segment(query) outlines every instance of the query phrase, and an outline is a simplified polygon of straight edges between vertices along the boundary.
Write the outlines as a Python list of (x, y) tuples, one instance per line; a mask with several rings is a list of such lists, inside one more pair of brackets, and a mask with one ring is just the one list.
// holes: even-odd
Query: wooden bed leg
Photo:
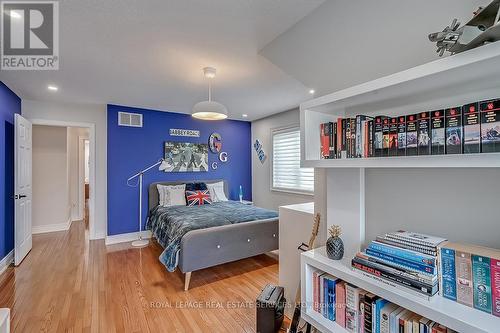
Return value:
[(185, 275), (185, 284), (184, 289), (186, 292), (189, 288), (190, 281), (191, 277), (191, 272), (186, 272)]

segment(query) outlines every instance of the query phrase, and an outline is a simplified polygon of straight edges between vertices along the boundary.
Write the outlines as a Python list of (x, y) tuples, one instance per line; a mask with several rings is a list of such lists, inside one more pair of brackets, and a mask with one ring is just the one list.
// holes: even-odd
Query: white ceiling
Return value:
[(260, 53), (284, 71), (304, 84), (316, 90), (316, 95), (319, 96), (384, 76), (438, 59), (435, 45), (428, 40), (427, 34), (441, 30), (456, 18), (463, 24), (471, 18), (473, 12), (480, 6), (486, 6), (492, 0), (441, 0), (437, 1), (393, 0), (359, 0), (353, 1), (344, 0), (340, 1), (327, 1), (321, 6), (262, 49)]
[[(60, 0), (60, 71), (0, 71), (0, 78), (24, 99), (78, 103), (110, 103), (188, 113), (195, 103), (206, 98), (206, 84), (201, 69), (206, 66), (215, 66), (219, 72), (214, 85), (214, 99), (226, 105), (232, 119), (241, 119), (241, 114), (249, 114), (249, 120), (256, 119), (295, 107), (308, 97), (309, 88), (290, 76), (259, 54), (259, 50), (288, 29), (321, 4), (324, 0), (154, 0), (145, 1), (124, 0)], [(56, 84), (59, 88), (58, 93), (50, 93), (46, 88), (48, 84)]]

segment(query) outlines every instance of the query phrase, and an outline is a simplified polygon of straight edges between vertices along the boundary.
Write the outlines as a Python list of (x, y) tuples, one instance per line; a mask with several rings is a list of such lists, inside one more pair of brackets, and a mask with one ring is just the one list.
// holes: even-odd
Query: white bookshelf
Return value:
[[(305, 253), (301, 257), (303, 313), (304, 318), (323, 332), (347, 332), (311, 309), (311, 271), (317, 268), (460, 332), (500, 332), (500, 318), (482, 312), (445, 299), (438, 295), (431, 298), (422, 297), (402, 287), (379, 280), (351, 269), (350, 260), (370, 240), (365, 237), (366, 223), (370, 220), (370, 230), (384, 232), (383, 222), (367, 219), (366, 201), (374, 198), (365, 198), (367, 169), (374, 168), (401, 168), (410, 175), (413, 168), (466, 168), (457, 172), (465, 175), (469, 168), (500, 168), (500, 153), (484, 154), (397, 157), (327, 160), (320, 160), (320, 124), (342, 117), (349, 117), (357, 114), (376, 115), (402, 115), (457, 106), (480, 100), (500, 98), (500, 41), (450, 57), (445, 58), (401, 72), (305, 102), (301, 104), (301, 166), (325, 169), (325, 193), (315, 193), (326, 208), (326, 220), (327, 228), (333, 225), (340, 225), (342, 229), (341, 237), (345, 246), (344, 262), (330, 261), (321, 249)], [(402, 188), (404, 184), (389, 184), (396, 190), (401, 190), (401, 195), (407, 195)], [(410, 228), (414, 225), (406, 225), (402, 215), (400, 229)], [(432, 191), (432, 186), (447, 186), (441, 182), (430, 186), (425, 191)], [(452, 232), (448, 235), (441, 235), (457, 241)], [(412, 192), (413, 196), (426, 195)], [(441, 219), (439, 223), (452, 223)], [(495, 226), (491, 233), (498, 233)], [(414, 208), (409, 203), (408, 210)], [(433, 234), (432, 229), (425, 233)], [(429, 218), (422, 213), (422, 218)], [(478, 196), (482, 194), (475, 189)], [(474, 225), (470, 232), (474, 232)]]
[(389, 301), (442, 324), (459, 332), (469, 333), (496, 332), (500, 331), (500, 318), (477, 310), (447, 299), (438, 295), (431, 297), (422, 297), (403, 287), (393, 285), (364, 274), (351, 268), (350, 259), (346, 258), (341, 261), (335, 261), (328, 258), (324, 247), (301, 254), (302, 278), (302, 298), (306, 307), (305, 315), (307, 319), (314, 320), (318, 328), (324, 332), (347, 332), (342, 327), (324, 318), (310, 307), (312, 303), (312, 287), (311, 281), (313, 269), (318, 269), (379, 296)]
[(354, 162), (341, 160), (320, 160), (320, 123), (335, 121), (340, 117), (347, 117), (359, 114), (372, 115), (404, 115), (458, 106), (481, 100), (500, 98), (500, 41), (479, 48), (441, 59), (378, 79), (307, 101), (300, 105), (301, 123), (302, 167), (364, 167), (368, 168), (381, 167), (405, 167), (414, 164), (418, 167), (497, 167), (500, 163), (500, 154), (485, 154), (475, 157), (466, 156), (418, 158), (410, 158), (358, 159)]

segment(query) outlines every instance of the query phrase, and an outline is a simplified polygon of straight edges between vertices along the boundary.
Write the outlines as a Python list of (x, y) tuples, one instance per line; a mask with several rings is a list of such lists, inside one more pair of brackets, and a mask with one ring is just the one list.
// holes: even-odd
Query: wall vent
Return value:
[(143, 127), (143, 116), (142, 114), (132, 113), (122, 112), (118, 112), (118, 125), (120, 126), (135, 127)]

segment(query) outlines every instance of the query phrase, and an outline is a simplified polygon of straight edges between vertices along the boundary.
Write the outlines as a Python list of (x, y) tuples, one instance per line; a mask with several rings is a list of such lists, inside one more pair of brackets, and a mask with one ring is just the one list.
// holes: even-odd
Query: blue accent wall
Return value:
[(0, 260), (4, 258), (14, 247), (14, 202), (12, 198), (14, 191), (14, 113), (21, 114), (21, 99), (2, 82), (0, 81), (0, 170)]
[[(172, 141), (202, 143), (208, 143), (209, 136), (215, 131), (222, 135), (222, 150), (228, 153), (229, 159), (227, 163), (221, 163), (218, 159), (218, 155), (209, 152), (209, 167), (214, 161), (218, 161), (218, 169), (205, 172), (190, 172), (168, 173), (160, 171), (156, 168), (144, 175), (143, 204), (143, 226), (147, 215), (147, 190), (150, 183), (158, 181), (223, 179), (228, 181), (230, 199), (238, 200), (239, 192), (239, 186), (243, 185), (244, 199), (251, 200), (251, 122), (230, 120), (216, 121), (205, 121), (194, 119), (190, 115), (113, 105), (107, 105), (107, 132), (108, 138), (107, 157), (108, 226), (107, 230), (108, 235), (113, 235), (138, 231), (138, 188), (127, 187), (126, 181), (129, 177), (162, 158), (165, 141)], [(126, 112), (139, 113), (143, 115), (143, 128), (135, 128), (118, 126), (118, 112)], [(200, 138), (172, 137), (168, 134), (171, 128), (200, 130)]]

